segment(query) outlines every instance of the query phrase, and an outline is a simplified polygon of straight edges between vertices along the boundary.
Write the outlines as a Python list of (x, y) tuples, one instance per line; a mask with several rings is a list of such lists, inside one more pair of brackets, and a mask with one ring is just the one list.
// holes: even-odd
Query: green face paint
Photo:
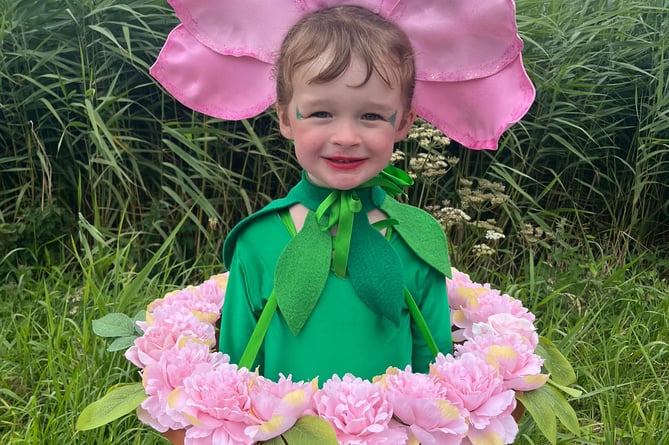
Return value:
[(396, 122), (397, 112), (396, 110), (389, 118), (388, 121), (394, 127)]
[(296, 106), (295, 113), (296, 119), (300, 120), (304, 119), (304, 117), (301, 113), (298, 107), (299, 106)]

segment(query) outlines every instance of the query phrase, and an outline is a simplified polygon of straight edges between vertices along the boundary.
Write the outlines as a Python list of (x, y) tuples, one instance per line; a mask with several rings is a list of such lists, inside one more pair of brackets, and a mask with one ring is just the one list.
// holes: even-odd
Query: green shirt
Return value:
[[(368, 379), (383, 373), (389, 365), (402, 368), (409, 364), (415, 372), (427, 372), (432, 357), (423, 338), (413, 324), (407, 307), (402, 309), (399, 326), (376, 313), (359, 299), (348, 278), (340, 278), (331, 272), (318, 302), (301, 331), (296, 335), (289, 329), (279, 310), (273, 317), (255, 364), (266, 377), (274, 379), (280, 374), (292, 376), (294, 380), (309, 380), (319, 376), (321, 384), (334, 374), (343, 375), (349, 373)], [(230, 273), (222, 315), (219, 350), (230, 355), (233, 364), (239, 361), (274, 285), (274, 272), (278, 257), (292, 237), (276, 211), (262, 213), (237, 233), (229, 269)], [(410, 291), (424, 316), (440, 350), (445, 353), (451, 352), (451, 330), (444, 275), (428, 265), (415, 254), (398, 234), (394, 232), (389, 241), (392, 248), (401, 260), (406, 288)], [(383, 277), (369, 277), (370, 280), (383, 280)]]

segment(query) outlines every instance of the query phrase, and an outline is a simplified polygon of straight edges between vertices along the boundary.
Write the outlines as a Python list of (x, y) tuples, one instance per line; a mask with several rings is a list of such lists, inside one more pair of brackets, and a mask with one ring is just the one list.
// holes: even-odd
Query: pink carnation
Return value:
[(171, 407), (182, 414), (192, 422), (193, 426), (186, 430), (185, 445), (203, 445), (224, 444), (239, 445), (252, 443), (251, 439), (244, 431), (254, 421), (250, 412), (251, 402), (249, 390), (256, 376), (245, 369), (238, 369), (236, 365), (225, 363), (208, 363), (204, 362), (197, 365), (188, 377), (184, 379), (182, 388), (177, 389), (170, 398)]
[(417, 441), (422, 445), (457, 445), (461, 443), (462, 438), (467, 432), (468, 428), (460, 410), (454, 405), (444, 399), (445, 390), (434, 375), (416, 374), (410, 372), (410, 366), (404, 371), (389, 372), (383, 378), (393, 410), (394, 416), (407, 426), (409, 436)]
[[(488, 363), (484, 358), (475, 353), (463, 353), (457, 359), (450, 355), (446, 356), (439, 354), (431, 370), (433, 374), (439, 377), (441, 383), (446, 389), (446, 395), (448, 400), (465, 410), (470, 423), (469, 436), (476, 435), (482, 432), (489, 437), (494, 437), (507, 443), (508, 438), (512, 436), (511, 442), (517, 433), (517, 426), (514, 422), (510, 429), (507, 421), (502, 419), (506, 417), (510, 418), (516, 404), (514, 391), (504, 389), (503, 381), (496, 368)], [(498, 443), (493, 440), (489, 443)]]
[(323, 387), (314, 397), (317, 414), (328, 422), (334, 429), (340, 444), (356, 445), (371, 444), (396, 444), (405, 443), (407, 439), (406, 433), (392, 418), (392, 407), (384, 390), (380, 383), (374, 383), (346, 374), (342, 379), (335, 375), (325, 383)]
[(543, 385), (548, 380), (548, 375), (541, 374), (543, 359), (534, 353), (534, 347), (523, 335), (510, 332), (500, 335), (493, 330), (485, 332), (482, 324), (475, 324), (475, 331), (480, 331), (473, 339), (457, 347), (458, 352), (464, 354), (470, 352), (484, 356), (488, 362), (495, 365), (504, 382), (505, 389), (512, 389), (518, 391), (527, 391), (535, 389)]
[(279, 436), (292, 427), (300, 417), (313, 413), (313, 396), (318, 387), (315, 380), (309, 383), (299, 382), (292, 382), (290, 376), (287, 378), (282, 375), (277, 383), (262, 377), (256, 378), (250, 390), (251, 404), (250, 410), (254, 417), (254, 424), (246, 428), (245, 433), (255, 441), (266, 440)]
[(169, 429), (179, 429), (191, 424), (182, 414), (173, 411), (168, 404), (168, 399), (176, 388), (181, 387), (185, 379), (190, 376), (196, 367), (202, 363), (223, 363), (229, 360), (228, 356), (219, 353), (211, 354), (208, 345), (194, 342), (187, 342), (181, 347), (175, 346), (164, 351), (157, 362), (146, 367), (142, 373), (144, 389), (148, 397), (142, 402), (141, 407), (138, 411), (138, 416), (143, 422), (148, 424), (157, 430), (163, 432)]

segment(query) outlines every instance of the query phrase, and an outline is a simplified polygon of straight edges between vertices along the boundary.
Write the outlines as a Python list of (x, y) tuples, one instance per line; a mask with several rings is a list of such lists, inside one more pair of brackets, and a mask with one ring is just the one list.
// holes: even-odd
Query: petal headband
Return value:
[(304, 15), (319, 9), (341, 5), (355, 5), (365, 7), (395, 23), (407, 33), (414, 48), (416, 58), (417, 78), (413, 104), (417, 113), (451, 138), (472, 149), (496, 149), (500, 135), (524, 116), (534, 100), (535, 90), (523, 67), (521, 56), (522, 42), (517, 33), (514, 0), (197, 0), (168, 0), (181, 22), (169, 35), (150, 73), (179, 101), (190, 108), (213, 117), (229, 120), (240, 120), (258, 115), (276, 102), (275, 83), (272, 76), (273, 62), (284, 35)]

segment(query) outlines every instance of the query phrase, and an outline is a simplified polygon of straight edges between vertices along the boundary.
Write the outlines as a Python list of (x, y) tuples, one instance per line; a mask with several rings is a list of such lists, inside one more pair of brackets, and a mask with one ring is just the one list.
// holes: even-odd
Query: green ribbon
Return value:
[[(333, 250), (332, 269), (337, 276), (343, 279), (346, 275), (354, 220), (354, 215), (364, 209), (356, 190), (333, 190), (318, 207), (315, 212), (316, 218), (322, 231), (328, 231), (337, 225), (337, 230), (333, 242)], [(380, 174), (361, 185), (358, 189), (364, 189), (379, 186), (391, 196), (396, 196), (404, 193), (404, 188), (413, 184), (412, 178), (404, 171), (389, 164)]]

